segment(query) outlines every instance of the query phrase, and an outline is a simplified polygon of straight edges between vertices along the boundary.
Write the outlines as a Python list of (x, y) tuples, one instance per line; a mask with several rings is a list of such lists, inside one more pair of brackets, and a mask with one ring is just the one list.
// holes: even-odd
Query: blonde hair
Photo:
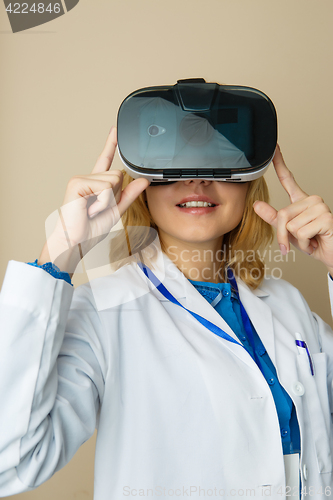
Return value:
[[(273, 240), (273, 230), (271, 226), (260, 218), (253, 210), (253, 204), (256, 200), (269, 202), (269, 194), (265, 179), (261, 177), (249, 183), (242, 219), (236, 228), (224, 235), (222, 251), (223, 257), (220, 264), (220, 270), (232, 269), (235, 275), (240, 277), (252, 290), (259, 286), (264, 277), (265, 271), (265, 265), (260, 254)], [(110, 261), (115, 271), (133, 259), (138, 261), (138, 253), (151, 244), (158, 233), (158, 228), (152, 218), (147, 205), (146, 191), (143, 191), (122, 216), (123, 230), (112, 238), (109, 255)], [(134, 179), (126, 171), (122, 169), (123, 177), (122, 190)], [(161, 240), (161, 250), (165, 253), (165, 248)]]

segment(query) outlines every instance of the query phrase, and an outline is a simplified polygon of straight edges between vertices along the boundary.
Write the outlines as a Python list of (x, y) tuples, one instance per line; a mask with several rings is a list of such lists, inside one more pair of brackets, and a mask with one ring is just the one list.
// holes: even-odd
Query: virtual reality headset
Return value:
[(201, 79), (178, 80), (174, 86), (158, 86), (139, 89), (127, 96), (119, 108), (117, 120), (118, 152), (127, 172), (134, 178), (144, 177), (150, 180), (152, 185), (166, 184), (191, 178), (232, 182), (243, 182), (255, 179), (263, 175), (273, 158), (277, 142), (277, 118), (275, 108), (271, 100), (261, 91), (249, 87), (220, 85), (216, 83), (208, 83)]

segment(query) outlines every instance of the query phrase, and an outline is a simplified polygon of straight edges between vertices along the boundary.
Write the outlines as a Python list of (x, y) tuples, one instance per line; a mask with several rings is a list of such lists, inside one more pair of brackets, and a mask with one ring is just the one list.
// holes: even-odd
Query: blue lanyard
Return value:
[[(161, 294), (171, 302), (181, 307), (187, 311), (204, 326), (217, 335), (226, 340), (239, 345), (246, 350), (244, 346), (233, 338), (220, 328), (206, 319), (184, 307), (166, 288), (159, 280), (151, 270), (149, 267), (145, 266), (142, 262), (137, 262), (140, 268)], [(257, 365), (263, 374), (263, 370), (259, 359), (256, 353), (255, 348), (253, 334), (250, 320), (240, 300), (239, 301), (241, 310), (241, 314), (244, 327), (252, 347)], [(231, 284), (236, 291), (239, 298), (238, 288), (236, 281), (233, 275), (230, 279), (229, 272), (228, 273), (228, 277)]]

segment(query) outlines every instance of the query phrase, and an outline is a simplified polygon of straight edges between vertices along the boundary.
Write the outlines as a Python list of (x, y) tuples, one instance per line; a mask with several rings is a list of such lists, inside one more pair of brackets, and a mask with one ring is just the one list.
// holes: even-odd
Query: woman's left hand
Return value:
[(279, 146), (277, 146), (273, 162), (278, 177), (281, 184), (288, 194), (291, 202), (288, 206), (278, 211), (268, 204), (262, 201), (256, 201), (253, 206), (255, 211), (262, 219), (277, 229), (277, 238), (282, 255), (286, 255), (290, 249), (290, 242), (299, 249), (324, 263), (333, 278), (333, 216), (329, 208), (320, 196), (307, 194), (299, 187), (290, 171), (287, 167), (283, 159)]

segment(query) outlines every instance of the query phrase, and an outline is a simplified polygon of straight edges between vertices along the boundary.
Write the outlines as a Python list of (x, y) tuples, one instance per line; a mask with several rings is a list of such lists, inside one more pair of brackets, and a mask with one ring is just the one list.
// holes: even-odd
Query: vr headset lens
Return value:
[(138, 90), (126, 98), (119, 109), (118, 118), (118, 147), (120, 156), (132, 175), (161, 179), (190, 177), (227, 178), (235, 174), (254, 174), (270, 163), (275, 150), (277, 137), (277, 122), (274, 106), (267, 96), (258, 90), (244, 87), (222, 86), (212, 83), (188, 83), (184, 82), (170, 87), (156, 87)]

